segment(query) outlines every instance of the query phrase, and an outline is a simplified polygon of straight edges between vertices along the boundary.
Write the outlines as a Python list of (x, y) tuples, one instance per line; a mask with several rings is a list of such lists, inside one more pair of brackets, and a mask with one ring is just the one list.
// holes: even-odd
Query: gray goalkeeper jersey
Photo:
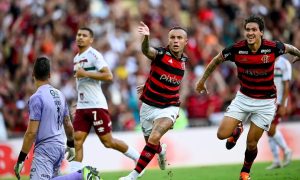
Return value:
[(40, 121), (39, 127), (36, 138), (35, 145), (35, 149), (39, 146), (47, 144), (58, 145), (63, 145), (64, 147), (65, 141), (65, 137), (64, 132), (63, 121), (66, 116), (69, 116), (69, 110), (64, 95), (57, 89), (48, 84), (39, 87), (35, 93), (30, 97), (29, 102), (29, 110), (30, 120), (36, 121)]

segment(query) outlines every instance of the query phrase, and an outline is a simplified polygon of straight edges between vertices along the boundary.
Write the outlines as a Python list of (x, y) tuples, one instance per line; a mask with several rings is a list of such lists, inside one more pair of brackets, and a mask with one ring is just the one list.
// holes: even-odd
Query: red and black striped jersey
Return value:
[(179, 59), (178, 59), (172, 55), (168, 48), (159, 47), (161, 48), (155, 48), (158, 52), (155, 59), (152, 61), (151, 66), (150, 73), (145, 84), (142, 94), (140, 98), (146, 104), (160, 108), (164, 108), (170, 106), (179, 106), (180, 104), (179, 95), (180, 85), (182, 81), (184, 74), (185, 68), (185, 64), (188, 58), (185, 56), (183, 56)]
[(271, 41), (262, 39), (262, 43), (259, 49), (254, 54), (249, 48), (246, 40), (241, 41), (234, 44), (226, 48), (222, 51), (222, 56), (224, 60), (228, 60), (234, 62), (237, 67), (238, 77), (240, 81), (240, 91), (244, 94), (250, 97), (255, 98), (261, 99), (276, 98), (276, 87), (274, 84), (274, 65), (276, 57), (277, 57), (285, 53), (285, 47), (283, 43), (278, 41)]

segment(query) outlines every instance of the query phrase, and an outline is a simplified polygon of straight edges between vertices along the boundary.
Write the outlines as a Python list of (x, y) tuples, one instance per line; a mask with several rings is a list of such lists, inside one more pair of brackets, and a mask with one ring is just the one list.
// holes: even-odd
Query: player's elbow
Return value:
[(113, 80), (113, 75), (114, 74), (110, 73), (107, 78), (107, 81), (112, 82)]

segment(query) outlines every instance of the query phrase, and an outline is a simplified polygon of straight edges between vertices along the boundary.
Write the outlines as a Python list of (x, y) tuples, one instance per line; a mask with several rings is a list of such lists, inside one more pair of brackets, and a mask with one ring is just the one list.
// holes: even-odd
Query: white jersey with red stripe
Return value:
[[(292, 70), (291, 63), (283, 56), (279, 56), (275, 63), (274, 74), (274, 82), (276, 86), (277, 92), (277, 104), (281, 104), (283, 95), (284, 86), (283, 82), (286, 81), (290, 81), (292, 77)], [(285, 102), (285, 106), (286, 104), (288, 102)]]
[[(108, 109), (108, 107), (107, 102), (102, 90), (101, 85), (101, 81), (90, 78), (76, 78), (76, 82), (78, 95), (77, 104), (77, 109), (99, 108)], [(103, 68), (108, 66), (101, 53), (99, 52), (95, 49), (91, 47), (90, 47), (82, 53), (75, 56), (73, 61), (74, 63), (74, 71), (78, 70), (78, 65), (86, 71), (93, 72), (95, 72), (99, 71)]]

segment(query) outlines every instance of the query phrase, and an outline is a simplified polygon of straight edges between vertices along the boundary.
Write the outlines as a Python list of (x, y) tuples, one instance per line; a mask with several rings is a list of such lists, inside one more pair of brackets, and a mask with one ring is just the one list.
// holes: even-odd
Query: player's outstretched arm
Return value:
[(221, 53), (220, 53), (216, 56), (215, 56), (212, 60), (207, 66), (202, 76), (196, 84), (196, 92), (201, 93), (207, 92), (205, 85), (205, 83), (207, 79), (210, 75), (216, 68), (219, 64), (223, 62), (223, 59)]
[(141, 45), (141, 47), (143, 54), (151, 60), (154, 60), (156, 56), (157, 52), (157, 50), (152, 47), (150, 47), (149, 40), (150, 33), (149, 28), (144, 22), (140, 22), (140, 26), (138, 28), (138, 32), (142, 35), (144, 35), (144, 37), (143, 41)]
[(288, 53), (292, 55), (296, 56), (292, 62), (295, 63), (296, 61), (300, 61), (300, 53), (299, 49), (298, 49), (292, 45), (288, 44), (283, 44), (285, 45), (286, 53)]

